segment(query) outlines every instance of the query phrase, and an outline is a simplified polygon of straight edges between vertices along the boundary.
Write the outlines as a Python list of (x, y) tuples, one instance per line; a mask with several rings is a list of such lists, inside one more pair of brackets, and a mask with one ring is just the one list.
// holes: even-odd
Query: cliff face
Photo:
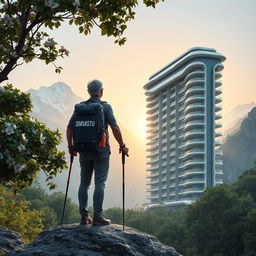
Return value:
[(225, 184), (231, 184), (236, 181), (241, 174), (246, 170), (254, 166), (254, 162), (256, 159), (256, 106), (248, 113), (248, 117), (242, 121), (239, 131), (232, 135), (227, 138), (222, 147), (223, 151), (223, 170), (224, 174), (223, 178)]
[(71, 224), (53, 228), (46, 230), (39, 235), (36, 240), (22, 248), (8, 252), (5, 256), (30, 256), (34, 255), (39, 256), (180, 256), (180, 254), (176, 252), (174, 248), (163, 245), (154, 237), (131, 228), (126, 227), (124, 232), (121, 225), (100, 226), (94, 227), (90, 225), (84, 226), (76, 224)]

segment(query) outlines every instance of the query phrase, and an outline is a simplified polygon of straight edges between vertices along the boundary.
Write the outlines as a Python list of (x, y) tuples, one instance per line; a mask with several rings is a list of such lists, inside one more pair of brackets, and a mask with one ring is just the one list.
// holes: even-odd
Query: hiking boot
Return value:
[(93, 224), (91, 225), (96, 226), (105, 225), (109, 225), (111, 224), (111, 220), (107, 219), (103, 218), (105, 217), (100, 216), (98, 217), (94, 217), (93, 220)]
[(93, 222), (92, 218), (88, 215), (86, 214), (81, 214), (81, 220), (80, 225), (86, 225), (94, 223)]

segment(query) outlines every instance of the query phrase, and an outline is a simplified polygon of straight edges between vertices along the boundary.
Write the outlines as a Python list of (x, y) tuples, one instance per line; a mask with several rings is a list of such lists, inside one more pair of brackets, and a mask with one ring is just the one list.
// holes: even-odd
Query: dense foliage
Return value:
[[(174, 247), (181, 255), (196, 256), (255, 256), (256, 246), (256, 188), (255, 183), (256, 179), (256, 167), (245, 172), (234, 185), (220, 185), (207, 189), (202, 198), (192, 204), (182, 211), (169, 211), (165, 208), (161, 208), (149, 211), (144, 211), (143, 209), (129, 210), (125, 212), (127, 226), (131, 226), (154, 235), (163, 243)], [(115, 223), (122, 224), (122, 210), (118, 208), (113, 208), (105, 211), (105, 215), (110, 218)]]
[[(65, 194), (61, 192), (55, 192), (51, 194), (47, 194), (42, 188), (38, 187), (31, 187), (21, 192), (21, 198), (30, 202), (30, 209), (33, 209), (45, 212), (43, 220), (44, 227), (47, 228), (58, 225), (60, 224), (62, 213)], [(64, 218), (63, 222), (66, 224), (74, 223), (78, 223), (80, 221), (80, 217), (78, 207), (75, 203), (74, 204), (68, 196), (66, 203)]]
[(8, 192), (4, 187), (0, 185), (0, 226), (19, 232), (25, 242), (29, 242), (35, 238), (39, 232), (41, 232), (43, 228), (42, 218), (44, 214), (42, 211), (40, 211), (29, 209), (29, 202), (22, 200), (11, 192)]
[[(59, 47), (57, 42), (45, 31), (58, 29), (66, 19), (70, 25), (74, 24), (78, 28), (79, 32), (88, 35), (94, 26), (99, 27), (102, 35), (113, 36), (116, 38), (115, 43), (121, 45), (125, 43), (126, 38), (121, 36), (127, 27), (126, 23), (134, 18), (135, 14), (134, 10), (138, 3), (138, 0), (43, 0), (24, 0), (20, 1), (16, 0), (0, 0), (0, 83), (8, 78), (8, 74), (16, 67), (24, 62), (30, 62), (34, 59), (42, 59), (46, 64), (53, 63), (55, 66), (55, 72), (60, 72), (62, 68), (55, 65), (54, 61), (59, 57), (69, 56), (69, 51), (63, 46)], [(145, 6), (154, 6), (161, 0), (143, 0)]]
[[(156, 236), (162, 243), (172, 246), (180, 253), (185, 256), (251, 256), (255, 256), (256, 246), (256, 186), (253, 186), (256, 176), (256, 167), (245, 172), (234, 185), (220, 185), (207, 189), (202, 198), (198, 200), (186, 208), (182, 210), (171, 211), (163, 207), (147, 211), (143, 209), (129, 209), (125, 211), (125, 225), (133, 227)], [(27, 210), (31, 211), (35, 210), (43, 219), (41, 222), (45, 228), (54, 226), (60, 223), (61, 216), (64, 199), (64, 194), (59, 192), (49, 195), (43, 189), (36, 187), (32, 187), (23, 191), (19, 198), (24, 203), (26, 199), (30, 203), (25, 205)], [(68, 199), (65, 215), (64, 223), (70, 223), (79, 222), (78, 206)], [(122, 224), (122, 209), (118, 208), (111, 208), (104, 211), (104, 216), (111, 219), (113, 223)], [(10, 207), (2, 214), (2, 208), (0, 208), (0, 217), (8, 211), (9, 215), (15, 214), (15, 207)], [(16, 230), (15, 225), (10, 227)]]
[(47, 183), (51, 189), (55, 188), (55, 185), (52, 181), (54, 177), (64, 168), (66, 168), (66, 162), (64, 156), (64, 152), (60, 152), (56, 146), (61, 142), (61, 136), (58, 130), (54, 131), (50, 130), (42, 123), (32, 118), (28, 115), (31, 109), (31, 101), (28, 94), (22, 92), (17, 89), (14, 89), (11, 85), (0, 87), (0, 170), (0, 184), (4, 185), (16, 191), (20, 190), (31, 185), (33, 181), (36, 177), (40, 170), (45, 171)]

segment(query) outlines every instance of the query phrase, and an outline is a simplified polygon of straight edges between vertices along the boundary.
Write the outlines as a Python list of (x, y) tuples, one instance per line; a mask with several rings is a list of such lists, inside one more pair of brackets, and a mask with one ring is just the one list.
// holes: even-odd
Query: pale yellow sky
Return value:
[(223, 72), (223, 115), (239, 104), (256, 102), (256, 89), (254, 81), (256, 70), (255, 62), (256, 56), (256, 21), (255, 17), (256, 9), (256, 0), (165, 0), (165, 2), (158, 5), (156, 9), (147, 8), (140, 5), (137, 9), (137, 14), (135, 20), (129, 24), (126, 34), (128, 40), (125, 46), (120, 47), (114, 44), (114, 39), (100, 36), (99, 30), (95, 29), (90, 37), (85, 37), (79, 34), (74, 27), (65, 26), (60, 30), (52, 33), (60, 44), (65, 46), (71, 52), (70, 57), (57, 62), (58, 65), (62, 65), (64, 69), (60, 75), (54, 73), (54, 67), (45, 65), (41, 62), (35, 61), (30, 64), (17, 68), (9, 77), (13, 85), (24, 91), (42, 86), (49, 86), (55, 82), (62, 81), (68, 84), (77, 95), (87, 97), (85, 85), (88, 81), (96, 78), (103, 81), (105, 88), (105, 100), (112, 104), (117, 118), (125, 127), (133, 132), (143, 135), (145, 119), (145, 97), (142, 87), (150, 75), (190, 48), (197, 46), (210, 47), (215, 49), (225, 55), (227, 59), (224, 63), (225, 68)]

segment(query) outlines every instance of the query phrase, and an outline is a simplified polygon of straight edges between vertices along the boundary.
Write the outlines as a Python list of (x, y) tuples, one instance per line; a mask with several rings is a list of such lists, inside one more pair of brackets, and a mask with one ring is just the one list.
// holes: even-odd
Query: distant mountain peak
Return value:
[(31, 89), (27, 91), (31, 94), (32, 100), (34, 107), (33, 111), (35, 112), (39, 112), (40, 110), (40, 105), (45, 104), (54, 108), (58, 110), (62, 115), (66, 117), (70, 115), (70, 103), (78, 102), (81, 101), (81, 98), (75, 95), (72, 90), (70, 86), (63, 82), (57, 82), (49, 86), (43, 86), (37, 89)]

